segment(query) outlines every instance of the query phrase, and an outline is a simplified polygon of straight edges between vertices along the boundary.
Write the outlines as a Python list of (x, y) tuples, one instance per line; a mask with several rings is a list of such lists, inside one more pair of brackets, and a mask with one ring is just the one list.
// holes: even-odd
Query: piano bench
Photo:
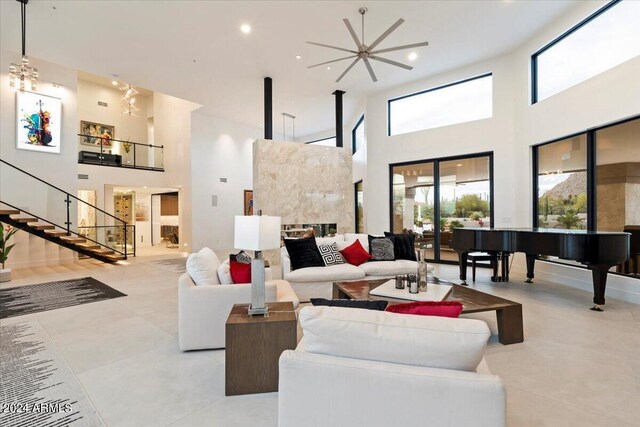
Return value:
[(497, 262), (497, 254), (491, 254), (484, 252), (472, 252), (467, 255), (467, 259), (472, 262), (472, 281), (475, 282), (476, 278), (476, 261), (490, 261), (492, 266)]

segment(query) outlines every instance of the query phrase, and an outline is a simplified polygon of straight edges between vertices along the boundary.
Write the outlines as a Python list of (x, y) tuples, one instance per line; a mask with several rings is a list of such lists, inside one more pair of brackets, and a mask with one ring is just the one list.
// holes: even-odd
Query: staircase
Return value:
[[(0, 159), (0, 179), (2, 199), (0, 203), (0, 222), (14, 227), (85, 256), (107, 263), (114, 263), (121, 260), (126, 260), (128, 255), (135, 255), (135, 237), (129, 240), (133, 247), (133, 252), (128, 248), (126, 235), (130, 232), (135, 236), (135, 225), (126, 225), (126, 222), (25, 171)], [(97, 222), (101, 219), (102, 225), (74, 226), (71, 220), (76, 218), (81, 205), (84, 210), (92, 210)], [(123, 236), (125, 242), (117, 245), (112, 236), (116, 234)], [(38, 212), (18, 207), (35, 205)]]

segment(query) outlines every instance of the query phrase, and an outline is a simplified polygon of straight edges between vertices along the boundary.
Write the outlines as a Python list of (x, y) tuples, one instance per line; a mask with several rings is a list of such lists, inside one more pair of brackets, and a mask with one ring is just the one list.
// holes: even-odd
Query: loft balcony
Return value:
[(108, 137), (88, 134), (78, 134), (78, 163), (113, 167), (117, 167), (164, 172), (164, 146), (158, 146), (151, 144), (147, 144), (130, 141), (119, 140)]

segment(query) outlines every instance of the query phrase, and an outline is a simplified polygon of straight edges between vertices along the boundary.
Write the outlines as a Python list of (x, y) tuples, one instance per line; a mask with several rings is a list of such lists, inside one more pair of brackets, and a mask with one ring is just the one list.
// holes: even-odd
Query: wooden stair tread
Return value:
[(11, 209), (0, 209), (0, 215), (15, 215), (20, 214), (20, 212), (19, 210)]
[(48, 229), (50, 230), (45, 230), (45, 233), (54, 237), (58, 237), (63, 236), (67, 234), (65, 231), (57, 230), (53, 229), (55, 230)]
[(92, 252), (99, 255), (110, 255), (114, 254), (114, 251), (109, 249), (102, 248), (100, 249), (91, 249), (91, 253)]
[(24, 217), (20, 218), (11, 218), (17, 222), (24, 223), (30, 223), (37, 222), (38, 220), (37, 218)]
[(40, 231), (50, 230), (54, 230), (55, 228), (55, 226), (46, 224), (36, 224), (34, 225), (29, 225), (33, 228)]
[(77, 243), (76, 246), (77, 246), (84, 249), (99, 249), (100, 247), (100, 245), (98, 245), (92, 242), (88, 242), (84, 243)]
[(116, 261), (120, 260), (124, 260), (126, 258), (122, 255), (118, 254), (115, 254), (111, 255), (105, 255), (105, 257), (111, 260)]
[(61, 236), (60, 239), (70, 243), (85, 243), (86, 241), (86, 239), (80, 238), (73, 236)]

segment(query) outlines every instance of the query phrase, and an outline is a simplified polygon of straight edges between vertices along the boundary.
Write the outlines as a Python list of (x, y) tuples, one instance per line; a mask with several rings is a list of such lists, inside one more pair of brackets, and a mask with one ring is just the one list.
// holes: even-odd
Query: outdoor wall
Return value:
[(352, 180), (352, 165), (351, 150), (347, 148), (328, 147), (260, 139), (253, 143), (253, 171), (254, 211), (262, 210), (262, 214), (282, 217), (282, 224), (302, 224), (333, 223), (337, 224), (337, 233), (354, 232), (354, 188)]

